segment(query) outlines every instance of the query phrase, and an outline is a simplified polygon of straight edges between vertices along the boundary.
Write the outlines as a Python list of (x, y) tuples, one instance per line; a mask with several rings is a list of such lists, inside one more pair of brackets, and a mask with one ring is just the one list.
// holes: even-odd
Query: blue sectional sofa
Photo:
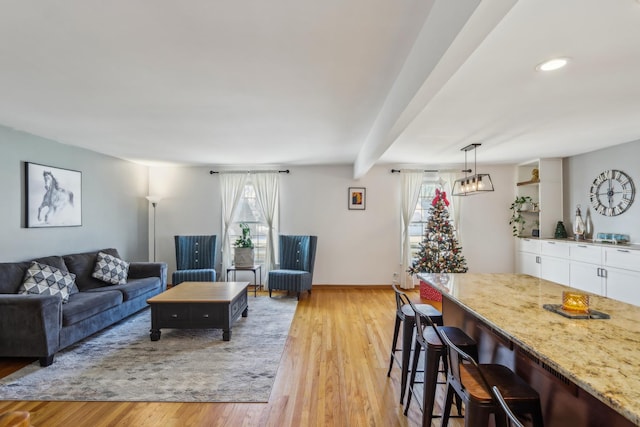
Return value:
[(74, 274), (76, 289), (68, 297), (68, 302), (64, 303), (61, 295), (35, 295), (18, 293), (32, 262), (0, 263), (0, 357), (38, 357), (42, 366), (47, 366), (53, 363), (55, 353), (146, 307), (147, 299), (166, 290), (167, 278), (167, 263), (131, 262), (125, 284), (110, 284), (92, 277), (98, 254), (102, 252), (117, 258), (121, 258), (115, 248), (97, 251), (58, 256), (51, 256), (34, 260), (41, 264)]

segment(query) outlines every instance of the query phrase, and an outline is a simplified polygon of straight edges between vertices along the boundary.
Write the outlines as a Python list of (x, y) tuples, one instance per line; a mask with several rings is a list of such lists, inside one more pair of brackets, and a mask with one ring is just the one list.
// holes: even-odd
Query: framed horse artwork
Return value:
[(82, 172), (25, 162), (25, 178), (26, 224), (27, 228), (82, 226)]

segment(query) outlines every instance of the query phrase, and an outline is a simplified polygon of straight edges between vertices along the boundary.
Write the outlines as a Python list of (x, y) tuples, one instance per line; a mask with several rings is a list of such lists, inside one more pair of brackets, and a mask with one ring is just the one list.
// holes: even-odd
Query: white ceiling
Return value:
[[(640, 139), (640, 3), (635, 0), (215, 0), (65, 0), (54, 2), (31, 0), (0, 0), (0, 125), (137, 162), (204, 165), (271, 165), (354, 164), (354, 177), (362, 177), (373, 164), (445, 166), (463, 162), (462, 146), (481, 141), (477, 163), (516, 163), (543, 156), (567, 156)], [(536, 64), (558, 55), (572, 58), (563, 70), (545, 74), (535, 71)]]

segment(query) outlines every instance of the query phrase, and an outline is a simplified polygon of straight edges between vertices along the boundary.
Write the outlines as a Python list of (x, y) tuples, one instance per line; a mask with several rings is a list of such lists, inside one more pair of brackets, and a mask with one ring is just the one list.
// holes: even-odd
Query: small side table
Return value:
[(254, 290), (254, 297), (256, 297), (258, 288), (262, 289), (261, 265), (255, 265), (250, 267), (240, 267), (232, 266), (226, 269), (226, 277), (229, 282), (229, 273), (233, 271), (233, 281), (236, 281), (236, 271), (252, 271), (254, 275), (254, 285), (253, 283)]

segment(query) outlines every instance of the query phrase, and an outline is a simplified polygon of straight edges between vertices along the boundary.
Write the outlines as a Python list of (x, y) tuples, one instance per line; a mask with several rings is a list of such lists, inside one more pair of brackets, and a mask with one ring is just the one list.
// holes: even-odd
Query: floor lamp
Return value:
[(150, 202), (151, 202), (153, 209), (153, 262), (156, 262), (156, 207), (159, 202), (162, 198), (159, 196), (146, 196), (146, 199)]

